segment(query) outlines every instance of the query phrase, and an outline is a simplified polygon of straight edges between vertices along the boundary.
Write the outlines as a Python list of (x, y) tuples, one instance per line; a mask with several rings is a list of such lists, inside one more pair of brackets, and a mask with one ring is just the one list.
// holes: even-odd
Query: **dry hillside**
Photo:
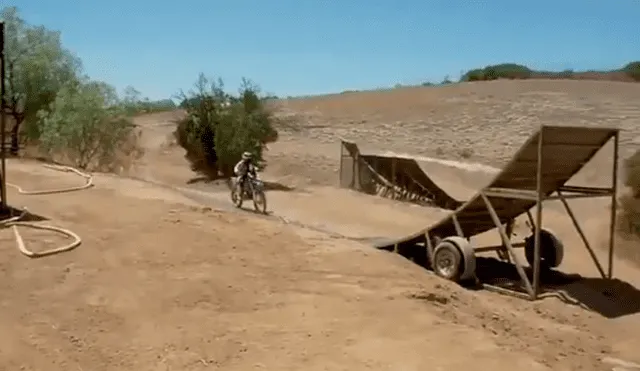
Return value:
[[(472, 149), (470, 160), (499, 167), (540, 123), (579, 125), (611, 125), (623, 128), (624, 154), (634, 149), (640, 106), (640, 85), (590, 81), (528, 81), (489, 82), (347, 94), (277, 102), (278, 113), (293, 119), (270, 149), (264, 179), (292, 187), (286, 191), (272, 191), (267, 194), (272, 215), (266, 218), (231, 208), (225, 186), (196, 182), (183, 157), (183, 151), (169, 141), (177, 113), (148, 115), (137, 120), (147, 152), (130, 174), (120, 176), (96, 174), (94, 189), (57, 195), (27, 196), (10, 189), (11, 204), (24, 207), (80, 234), (85, 242), (76, 251), (31, 261), (14, 248), (11, 230), (0, 230), (0, 274), (0, 370), (290, 370), (456, 370), (485, 368), (495, 370), (638, 370), (640, 366), (616, 366), (614, 358), (638, 362), (640, 319), (640, 270), (622, 259), (615, 260), (620, 284), (603, 292), (600, 281), (592, 279), (564, 288), (571, 304), (556, 297), (532, 303), (486, 291), (467, 290), (437, 278), (401, 257), (372, 249), (358, 238), (411, 233), (444, 215), (442, 210), (407, 205), (335, 188), (339, 137), (347, 137), (369, 147), (461, 161), (462, 150)], [(68, 185), (80, 182), (71, 174), (54, 172), (30, 161), (10, 160), (10, 181), (30, 189)], [(550, 209), (545, 217), (567, 244), (567, 263), (561, 269), (593, 277), (596, 273), (564, 214)], [(470, 192), (491, 174), (441, 165), (432, 168), (437, 178)], [(579, 205), (591, 238), (602, 238), (605, 204)], [(47, 233), (23, 230), (31, 249), (43, 248), (61, 242)], [(591, 167), (581, 178), (592, 183), (609, 180), (599, 167)], [(606, 163), (607, 153), (597, 160)]]

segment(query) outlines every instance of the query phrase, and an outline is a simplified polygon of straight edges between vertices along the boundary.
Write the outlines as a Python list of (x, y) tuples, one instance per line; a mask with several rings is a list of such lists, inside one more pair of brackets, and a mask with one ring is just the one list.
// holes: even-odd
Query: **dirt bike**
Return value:
[(267, 214), (267, 205), (266, 196), (264, 190), (264, 182), (253, 175), (249, 175), (245, 178), (243, 190), (241, 190), (241, 184), (234, 178), (231, 190), (231, 200), (236, 207), (241, 208), (244, 200), (249, 199), (253, 200), (254, 209), (260, 213)]

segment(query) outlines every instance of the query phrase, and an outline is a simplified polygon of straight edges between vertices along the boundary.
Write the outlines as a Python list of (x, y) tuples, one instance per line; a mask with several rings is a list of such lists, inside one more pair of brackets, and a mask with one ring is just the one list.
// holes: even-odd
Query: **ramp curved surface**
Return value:
[(368, 193), (376, 193), (374, 183), (382, 184), (390, 188), (395, 188), (400, 192), (409, 192), (429, 201), (434, 205), (444, 209), (455, 210), (463, 203), (450, 195), (434, 182), (414, 159), (405, 157), (387, 156), (372, 154), (362, 154), (356, 143), (342, 139), (342, 148), (346, 150), (347, 154), (342, 156), (341, 182), (344, 186)]
[[(489, 189), (515, 189), (534, 192), (537, 188), (537, 171), (538, 143), (542, 137), (542, 176), (541, 189), (544, 196), (549, 196), (560, 188), (588, 163), (592, 158), (619, 130), (614, 128), (601, 128), (558, 126), (542, 126), (540, 130), (531, 136), (516, 153), (512, 159), (490, 184), (439, 222), (411, 235), (396, 239), (391, 239), (375, 242), (374, 246), (381, 249), (390, 249), (397, 245), (413, 245), (424, 242), (426, 232), (431, 236), (445, 237), (457, 235), (454, 220), (454, 214), (466, 238), (496, 228), (481, 195)], [(487, 196), (495, 209), (501, 222), (504, 223), (526, 212), (537, 203), (529, 199), (517, 199), (492, 196), (487, 192)]]
[[(454, 210), (460, 206), (462, 202), (455, 199), (436, 184), (422, 169), (418, 163), (414, 159), (399, 157), (387, 157), (367, 155), (362, 155), (361, 159), (374, 168), (381, 175), (387, 179), (405, 179), (407, 178), (420, 188), (418, 191), (425, 193), (428, 198), (432, 200), (433, 204), (443, 209)], [(395, 165), (391, 163), (395, 161)]]

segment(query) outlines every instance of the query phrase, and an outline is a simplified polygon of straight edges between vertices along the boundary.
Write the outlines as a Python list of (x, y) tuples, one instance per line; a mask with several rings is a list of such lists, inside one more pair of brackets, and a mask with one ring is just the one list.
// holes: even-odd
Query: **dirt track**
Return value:
[[(278, 217), (264, 218), (228, 210), (225, 187), (186, 182), (193, 178), (178, 149), (164, 144), (171, 129), (164, 114), (140, 118), (148, 153), (131, 175), (148, 182), (98, 175), (95, 189), (55, 196), (21, 196), (10, 190), (12, 205), (23, 206), (79, 233), (86, 241), (74, 252), (32, 261), (17, 253), (10, 230), (0, 230), (0, 272), (0, 370), (168, 370), (249, 369), (290, 370), (433, 369), (612, 370), (602, 359), (611, 356), (638, 362), (640, 314), (631, 313), (613, 319), (554, 298), (532, 303), (484, 291), (469, 291), (434, 277), (399, 256), (379, 252), (348, 238), (409, 233), (440, 217), (443, 211), (409, 206), (335, 189), (338, 146), (334, 139), (340, 134), (385, 149), (456, 159), (458, 143), (473, 143), (475, 161), (498, 166), (524, 138), (527, 127), (551, 118), (550, 108), (564, 112), (563, 122), (579, 124), (586, 113), (576, 113), (582, 105), (594, 104), (599, 120), (625, 128), (625, 151), (631, 151), (634, 134), (629, 123), (638, 117), (640, 87), (590, 82), (530, 82), (493, 83), (379, 93), (366, 93), (289, 102), (286, 110), (306, 119), (271, 148), (266, 179), (294, 187), (291, 191), (269, 192), (270, 207)], [(78, 182), (72, 175), (43, 170), (37, 163), (10, 161), (10, 180), (26, 187), (53, 186)], [(566, 288), (575, 297), (588, 295), (592, 307), (615, 306), (618, 311), (632, 311), (638, 304), (638, 296), (615, 302), (583, 284)], [(440, 166), (436, 175), (442, 179), (469, 179), (459, 192), (472, 191), (487, 176), (473, 176)], [(571, 247), (579, 240), (563, 216), (552, 211), (546, 219)], [(567, 261), (566, 270), (595, 275), (586, 255), (576, 245)], [(582, 206), (591, 237), (599, 237), (603, 224), (599, 214), (607, 205)], [(617, 260), (619, 277), (640, 287), (640, 273), (632, 264)], [(55, 237), (25, 230), (32, 247), (56, 244)], [(580, 176), (592, 182), (607, 181), (593, 166)], [(403, 121), (390, 129), (377, 124)], [(506, 147), (495, 146), (495, 132)], [(516, 126), (513, 116), (527, 114)], [(364, 123), (349, 123), (359, 114)]]

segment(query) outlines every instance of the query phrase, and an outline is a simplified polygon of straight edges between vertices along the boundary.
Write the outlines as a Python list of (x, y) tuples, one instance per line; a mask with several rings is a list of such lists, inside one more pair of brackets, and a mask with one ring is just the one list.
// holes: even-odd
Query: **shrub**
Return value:
[(461, 81), (481, 81), (485, 80), (484, 70), (482, 69), (474, 69), (467, 72), (467, 73), (462, 76)]
[(460, 81), (476, 81), (495, 80), (500, 78), (509, 79), (526, 79), (532, 77), (533, 71), (527, 67), (522, 65), (511, 63), (505, 63), (503, 64), (493, 65), (487, 66), (482, 69), (474, 69), (467, 72), (461, 77)]
[(626, 74), (636, 81), (640, 81), (640, 61), (636, 61), (628, 64), (622, 69)]
[(559, 73), (558, 74), (559, 77), (565, 79), (570, 79), (574, 77), (574, 71), (571, 69), (566, 69)]
[(114, 88), (102, 82), (85, 81), (65, 85), (58, 93), (48, 110), (41, 110), (39, 114), (41, 132), (40, 139), (41, 149), (52, 158), (62, 157), (73, 165), (82, 169), (92, 168), (113, 170), (120, 154), (129, 155), (137, 150), (137, 135), (134, 131), (134, 127), (131, 121), (125, 117), (124, 109), (120, 103)]
[(177, 108), (177, 105), (170, 99), (157, 100), (153, 101), (147, 98), (143, 98), (141, 93), (138, 90), (131, 86), (127, 86), (124, 91), (124, 96), (122, 100), (122, 105), (127, 115), (132, 116), (140, 114), (149, 113), (173, 111)]
[(618, 229), (625, 234), (640, 236), (640, 149), (624, 162), (625, 174), (625, 185), (628, 187), (630, 192), (621, 197), (619, 201), (621, 209), (618, 215)]
[(245, 150), (254, 154), (258, 168), (265, 167), (263, 154), (266, 144), (277, 140), (278, 134), (274, 126), (274, 119), (266, 107), (264, 98), (260, 97), (259, 88), (247, 80), (244, 80), (238, 96), (233, 96), (224, 92), (222, 81), (214, 82), (201, 74), (195, 85), (195, 90), (188, 93), (180, 93), (181, 105), (187, 112), (187, 117), (179, 122), (174, 134), (178, 144), (186, 150), (185, 156), (190, 163), (192, 170), (212, 178), (232, 176), (233, 167)]

